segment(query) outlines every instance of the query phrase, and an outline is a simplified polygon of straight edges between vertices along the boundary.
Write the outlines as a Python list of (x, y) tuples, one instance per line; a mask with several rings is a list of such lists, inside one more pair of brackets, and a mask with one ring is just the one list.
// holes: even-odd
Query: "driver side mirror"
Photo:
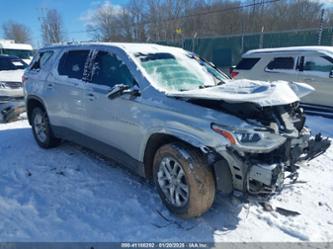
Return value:
[(329, 74), (329, 78), (333, 78), (333, 69), (332, 69)]
[(108, 94), (108, 98), (113, 99), (120, 96), (124, 94), (128, 94), (134, 97), (137, 97), (141, 95), (139, 89), (137, 85), (135, 85), (131, 88), (128, 87), (130, 86), (123, 84), (118, 84), (114, 86)]

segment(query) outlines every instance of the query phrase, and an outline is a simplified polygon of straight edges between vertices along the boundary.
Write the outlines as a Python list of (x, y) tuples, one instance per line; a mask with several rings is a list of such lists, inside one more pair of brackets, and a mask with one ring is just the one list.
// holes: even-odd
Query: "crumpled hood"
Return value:
[(21, 82), (24, 71), (23, 69), (19, 69), (15, 70), (6, 70), (0, 71), (0, 81), (9, 82)]
[(277, 81), (269, 82), (241, 79), (239, 80), (231, 80), (222, 85), (180, 92), (167, 92), (166, 95), (175, 97), (192, 98), (202, 99), (221, 100), (233, 103), (249, 102), (258, 104), (261, 106), (270, 106), (291, 104), (292, 103), (298, 101), (303, 97), (309, 94), (315, 90), (314, 88), (306, 84), (293, 82), (281, 81)]

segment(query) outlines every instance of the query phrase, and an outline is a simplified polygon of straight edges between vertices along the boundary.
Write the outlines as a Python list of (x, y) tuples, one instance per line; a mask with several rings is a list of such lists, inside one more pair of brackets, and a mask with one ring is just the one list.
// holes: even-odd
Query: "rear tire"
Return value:
[(32, 110), (31, 121), (34, 138), (39, 146), (46, 149), (48, 148), (52, 148), (57, 146), (60, 144), (61, 140), (55, 137), (52, 132), (47, 114), (45, 110), (40, 107), (36, 107)]
[(200, 216), (208, 210), (213, 203), (215, 195), (215, 183), (212, 170), (207, 164), (201, 154), (195, 149), (189, 146), (179, 143), (173, 143), (162, 146), (156, 153), (154, 160), (154, 181), (162, 201), (170, 211), (183, 218), (191, 218)]

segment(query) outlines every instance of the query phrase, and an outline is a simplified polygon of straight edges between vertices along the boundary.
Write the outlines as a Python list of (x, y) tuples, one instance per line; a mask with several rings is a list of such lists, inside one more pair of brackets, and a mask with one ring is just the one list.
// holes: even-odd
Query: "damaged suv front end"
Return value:
[(172, 94), (174, 96), (181, 96), (194, 104), (231, 114), (244, 120), (242, 127), (225, 125), (223, 121), (211, 123), (211, 129), (228, 140), (230, 144), (215, 149), (221, 157), (214, 164), (217, 186), (220, 191), (228, 194), (232, 189), (225, 185), (229, 169), (232, 176), (233, 188), (245, 192), (253, 194), (260, 194), (271, 193), (281, 189), (287, 172), (290, 178), (297, 175), (296, 171), (301, 161), (310, 160), (324, 152), (330, 145), (330, 140), (324, 138), (319, 134), (312, 138), (311, 132), (305, 125), (306, 118), (299, 104), (299, 98), (312, 92), (313, 88), (303, 84), (282, 81), (276, 82), (266, 82), (243, 80), (228, 81), (224, 84), (215, 88), (202, 89), (200, 94), (198, 90)]
[[(290, 177), (297, 175), (296, 171), (301, 161), (310, 160), (324, 152), (330, 145), (330, 140), (324, 138), (319, 134), (311, 138), (311, 132), (305, 125), (306, 118), (299, 104), (299, 97), (309, 93), (314, 90), (307, 85), (287, 82), (256, 82), (245, 80), (227, 82), (219, 89), (215, 89), (209, 99), (209, 93), (213, 88), (208, 89), (202, 94), (186, 92), (189, 102), (240, 117), (244, 122), (241, 127), (229, 126), (219, 122), (212, 122), (211, 129), (228, 140), (229, 144), (217, 150), (221, 157), (222, 163), (217, 159), (214, 165), (218, 190), (228, 194), (232, 189), (224, 185), (226, 173), (224, 167), (231, 172), (233, 188), (245, 192), (253, 194), (260, 194), (271, 193), (281, 189), (287, 172)], [(264, 93), (254, 96), (245, 96), (257, 92)], [(244, 102), (239, 102), (239, 95), (243, 95)], [(218, 94), (219, 91), (224, 91), (224, 96)]]
[[(208, 158), (208, 162), (214, 169), (215, 179), (217, 190), (225, 194), (229, 194), (234, 190), (255, 194), (271, 193), (282, 188), (287, 171), (291, 176), (296, 176), (296, 171), (301, 161), (309, 160), (326, 151), (330, 144), (330, 140), (322, 138), (320, 134), (312, 138), (310, 130), (305, 126), (305, 117), (299, 105), (300, 98), (315, 90), (306, 84), (282, 81), (270, 82), (243, 80), (230, 80), (212, 64), (205, 61), (185, 51), (183, 57), (176, 62), (178, 54), (164, 53), (138, 53), (134, 55), (142, 66), (151, 82), (158, 82), (155, 88), (161, 87), (167, 97), (190, 104), (195, 108), (200, 110), (203, 119), (210, 123), (210, 129), (214, 134), (201, 139), (204, 144), (199, 145)], [(191, 87), (198, 84), (195, 77), (183, 68), (192, 66), (193, 74), (199, 75), (199, 71), (187, 59), (198, 63), (214, 80), (208, 84)], [(237, 118), (241, 122), (231, 122), (227, 116), (219, 118), (221, 113)], [(175, 73), (166, 69), (178, 68)], [(185, 84), (186, 79), (191, 83)], [(182, 83), (177, 84), (181, 78)]]
[[(315, 138), (311, 138), (310, 130), (304, 126), (305, 118), (297, 104), (271, 108), (272, 120), (266, 127), (256, 127), (249, 129), (232, 129), (214, 124), (211, 129), (225, 137), (230, 141), (230, 145), (225, 150), (219, 151), (228, 164), (233, 176), (234, 187), (239, 190), (253, 194), (270, 193), (280, 190), (283, 186), (284, 179), (289, 173), (289, 177), (296, 175), (296, 171), (300, 162), (306, 160), (311, 159), (323, 152), (329, 147), (330, 141), (322, 138), (319, 134)], [(288, 122), (290, 126), (287, 128)], [(290, 129), (292, 124), (293, 129)]]

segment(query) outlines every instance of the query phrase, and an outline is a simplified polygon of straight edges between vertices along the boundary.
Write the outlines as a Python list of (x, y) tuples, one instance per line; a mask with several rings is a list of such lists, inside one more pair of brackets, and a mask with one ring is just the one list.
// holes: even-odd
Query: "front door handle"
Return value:
[(88, 93), (87, 96), (90, 101), (94, 101), (96, 98), (94, 94), (92, 93)]
[(48, 83), (47, 86), (48, 89), (53, 89), (53, 85), (54, 86), (52, 83)]

